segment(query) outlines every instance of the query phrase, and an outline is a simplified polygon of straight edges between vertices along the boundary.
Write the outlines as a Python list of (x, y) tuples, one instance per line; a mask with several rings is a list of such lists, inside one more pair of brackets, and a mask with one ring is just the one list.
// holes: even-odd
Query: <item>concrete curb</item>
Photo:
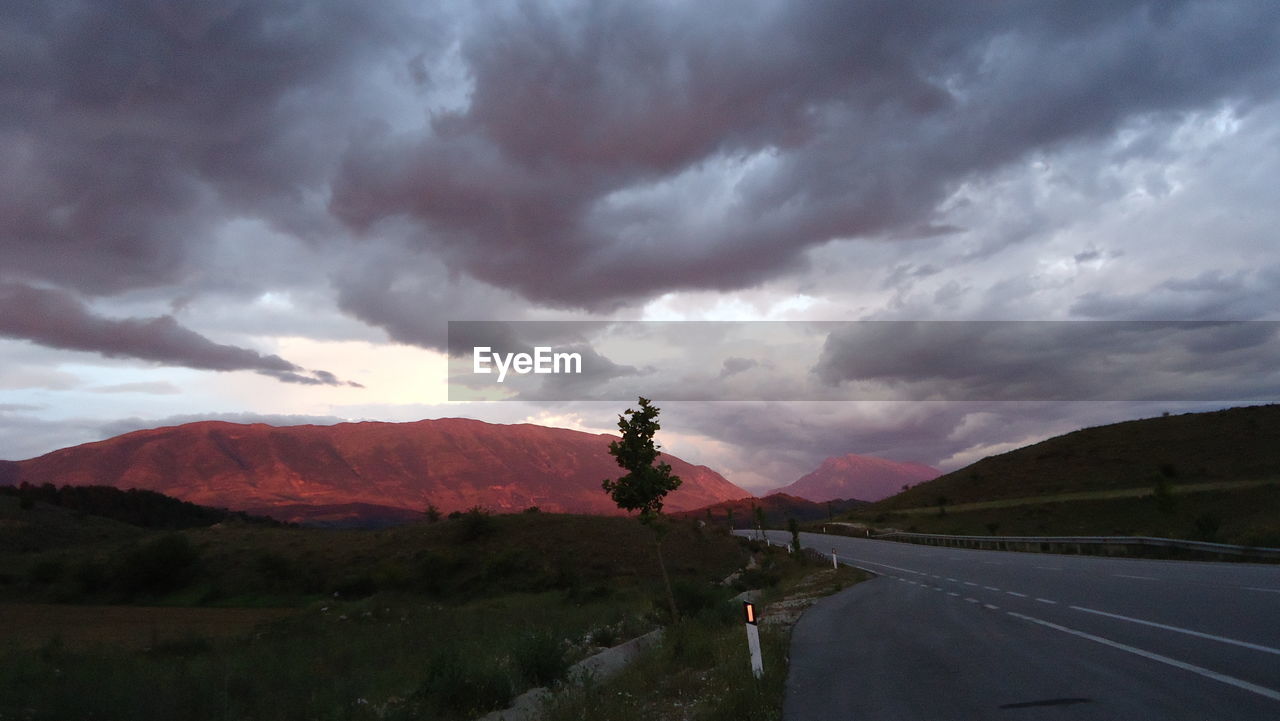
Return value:
[[(654, 646), (662, 637), (663, 629), (657, 629), (646, 634), (600, 652), (571, 666), (567, 675), (567, 683), (581, 685), (588, 681), (600, 681), (615, 675), (636, 659), (642, 652)], [(530, 690), (517, 697), (509, 708), (492, 712), (481, 717), (475, 721), (531, 721), (537, 718), (543, 706), (554, 694), (549, 688), (539, 687)]]

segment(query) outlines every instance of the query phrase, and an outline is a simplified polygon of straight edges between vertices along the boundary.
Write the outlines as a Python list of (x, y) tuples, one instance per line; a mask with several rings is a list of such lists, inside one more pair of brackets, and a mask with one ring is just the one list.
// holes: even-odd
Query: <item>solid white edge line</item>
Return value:
[(1069, 608), (1079, 611), (1116, 619), (1211, 640), (1234, 645), (1262, 652), (1280, 655), (1280, 649), (1230, 638), (1140, 619), (1084, 607), (1072, 605)]
[(1120, 643), (1098, 636), (1052, 623), (1044, 620), (1007, 610), (1008, 615), (1120, 650), (1124, 651), (1161, 663), (1185, 670), (1219, 682), (1245, 690), (1275, 701), (1280, 701), (1280, 691), (1278, 691), (1198, 666)]

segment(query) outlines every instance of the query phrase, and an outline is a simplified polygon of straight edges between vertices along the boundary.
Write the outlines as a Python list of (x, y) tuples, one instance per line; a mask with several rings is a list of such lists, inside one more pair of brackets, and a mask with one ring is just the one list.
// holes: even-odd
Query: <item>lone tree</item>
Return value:
[(621, 440), (610, 442), (609, 451), (616, 461), (628, 473), (617, 479), (604, 479), (602, 486), (620, 508), (629, 511), (639, 511), (639, 521), (655, 530), (657, 554), (673, 619), (679, 617), (662, 553), (661, 542), (666, 529), (659, 521), (665, 496), (683, 483), (679, 477), (672, 474), (670, 465), (665, 463), (654, 464), (660, 454), (653, 439), (660, 426), (656, 419), (660, 411), (647, 398), (639, 397), (639, 410), (629, 408), (619, 417), (618, 426), (622, 434)]

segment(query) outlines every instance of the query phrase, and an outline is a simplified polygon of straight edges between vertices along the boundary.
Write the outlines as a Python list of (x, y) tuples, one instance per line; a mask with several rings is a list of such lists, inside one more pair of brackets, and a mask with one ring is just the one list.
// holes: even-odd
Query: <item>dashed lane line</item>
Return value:
[(1091, 641), (1196, 674), (1264, 697), (1276, 701), (1280, 701), (1280, 691), (1262, 686), (1218, 672), (1135, 647), (1123, 644), (1098, 636), (1023, 614), (1007, 611), (1010, 616)]
[(1092, 614), (1184, 634), (1200, 638), (1216, 641), (1270, 654), (1280, 655), (1280, 649), (1221, 636), (1150, 621), (1084, 607), (1072, 605), (1070, 609)]

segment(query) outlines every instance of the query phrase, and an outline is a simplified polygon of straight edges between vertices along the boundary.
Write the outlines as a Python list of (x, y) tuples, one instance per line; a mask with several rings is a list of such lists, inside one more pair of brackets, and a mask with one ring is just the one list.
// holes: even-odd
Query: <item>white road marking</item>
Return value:
[(871, 565), (878, 566), (917, 575), (929, 575), (922, 572), (914, 570), (871, 561), (863, 559), (854, 558), (850, 558), (850, 560)]
[(955, 592), (947, 592), (947, 595), (955, 597), (959, 597), (960, 594)]
[(986, 565), (1002, 565), (1004, 564), (1000, 562), (988, 561), (983, 561), (982, 563)]
[(956, 579), (952, 578), (949, 577), (945, 579), (947, 580), (947, 581), (955, 583), (960, 582)]
[(995, 605), (991, 604), (984, 604), (984, 607), (991, 610), (999, 610), (999, 607)]
[(976, 587), (978, 586), (978, 584), (973, 582), (966, 582), (968, 581), (964, 582), (964, 585)]
[(1009, 611), (1009, 615), (1018, 618), (1104, 645), (1140, 656), (1144, 658), (1178, 668), (1248, 691), (1275, 701), (1280, 701), (1280, 691), (1258, 685), (1208, 669), (1113, 641), (1105, 638), (1022, 614)]
[(982, 587), (986, 590), (998, 592), (1002, 589), (990, 586), (984, 586)]
[(1027, 598), (1029, 595), (1012, 591), (1006, 591), (1005, 593), (1013, 596), (1023, 598)]
[(1057, 601), (1037, 597), (1035, 600), (1042, 603), (1049, 604), (1057, 604)]
[(1276, 593), (1280, 593), (1280, 589), (1276, 589), (1256, 587), (1244, 587), (1243, 586), (1244, 590), (1248, 590), (1262, 592)]
[(1063, 570), (1061, 567), (1036, 566), (1035, 566), (1034, 568), (1042, 570), (1060, 571)]
[(974, 603), (979, 603), (979, 600), (975, 598), (969, 597), (967, 597), (963, 599), (967, 602)]
[(1112, 574), (1113, 577), (1133, 579), (1142, 580), (1152, 580), (1150, 581), (1161, 580), (1154, 577), (1134, 575), (1120, 574)]
[(1080, 611), (1166, 630), (1234, 645), (1271, 654), (1280, 655), (1280, 649), (1261, 645), (1183, 628), (1135, 618), (1088, 608), (1073, 605), (1068, 608)]

